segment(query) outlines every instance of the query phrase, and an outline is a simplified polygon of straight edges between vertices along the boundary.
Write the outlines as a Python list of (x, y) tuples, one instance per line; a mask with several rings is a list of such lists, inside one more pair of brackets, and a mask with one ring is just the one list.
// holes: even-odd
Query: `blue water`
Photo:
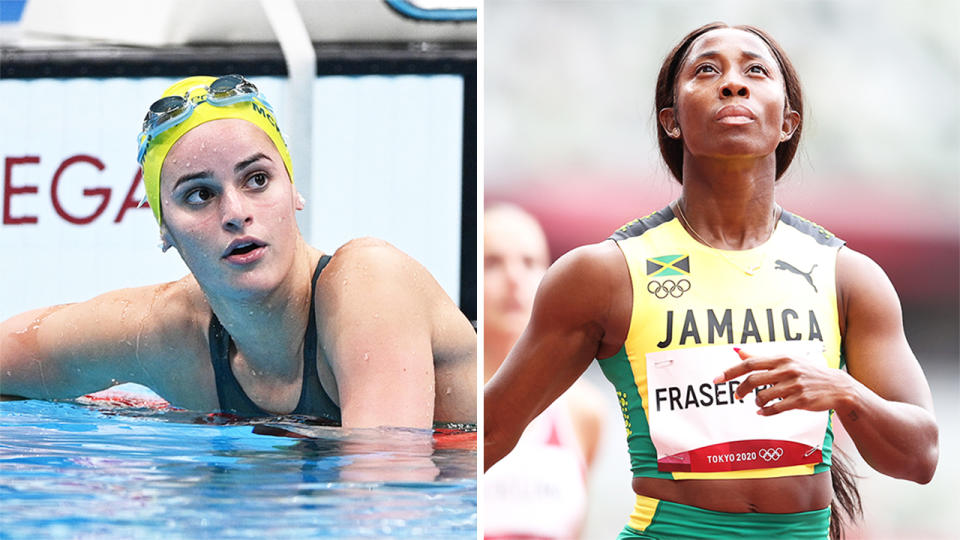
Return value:
[(252, 425), (212, 425), (197, 413), (128, 409), (30, 400), (0, 403), (0, 539), (40, 538), (476, 538), (476, 444), (450, 449), (435, 443), (431, 433), (417, 430), (348, 430), (310, 425), (294, 418), (278, 418)]

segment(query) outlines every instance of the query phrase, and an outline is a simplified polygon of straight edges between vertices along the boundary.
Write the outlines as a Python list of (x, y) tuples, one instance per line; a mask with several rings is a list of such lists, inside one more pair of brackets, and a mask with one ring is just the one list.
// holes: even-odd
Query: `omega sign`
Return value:
[[(124, 198), (115, 215), (104, 215), (114, 193), (114, 188), (101, 186), (77, 186), (75, 181), (71, 181), (71, 173), (75, 168), (92, 167), (99, 172), (106, 168), (103, 162), (96, 157), (84, 154), (78, 154), (65, 158), (59, 165), (50, 180), (49, 200), (57, 216), (69, 223), (77, 225), (87, 225), (101, 218), (105, 219), (112, 218), (113, 223), (121, 223), (128, 210), (137, 209), (140, 200), (134, 196), (141, 182), (141, 174), (138, 168), (123, 196)], [(41, 184), (28, 168), (40, 165), (42, 158), (38, 155), (26, 155), (22, 156), (5, 156), (4, 161), (2, 225), (9, 226), (38, 224), (39, 217), (28, 212), (15, 213), (13, 206), (15, 199), (25, 199), (33, 197), (45, 197), (40, 191)], [(83, 197), (93, 199), (97, 205), (93, 211), (81, 211), (71, 208), (66, 204), (64, 194), (78, 191), (82, 192)], [(145, 203), (140, 209), (148, 209), (149, 205)]]

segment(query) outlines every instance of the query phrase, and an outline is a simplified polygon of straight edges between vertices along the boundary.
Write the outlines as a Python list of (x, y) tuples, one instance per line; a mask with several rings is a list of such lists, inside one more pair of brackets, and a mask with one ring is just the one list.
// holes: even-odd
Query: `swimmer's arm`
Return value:
[(845, 247), (838, 255), (838, 272), (839, 292), (845, 316), (844, 351), (852, 384), (844, 392), (842, 402), (834, 409), (864, 459), (877, 471), (895, 477), (926, 484), (932, 479), (938, 460), (938, 429), (934, 415), (931, 393), (925, 376), (904, 335), (901, 308), (897, 294), (883, 270), (869, 258)]
[(436, 385), (435, 394), (434, 422), (477, 424), (477, 334), (470, 322), (453, 301), (431, 276), (430, 294), (434, 319), (432, 325), (432, 344)]
[(611, 316), (611, 308), (617, 295), (622, 293), (614, 276), (628, 277), (623, 257), (613, 241), (579, 248), (561, 257), (547, 272), (537, 291), (530, 322), (502, 365), (484, 387), (484, 453), (486, 470), (510, 452), (529, 422), (568, 389), (599, 353), (605, 339), (610, 340)]
[(322, 332), (324, 351), (335, 377), (343, 427), (369, 427), (386, 426), (430, 429), (433, 424), (435, 396), (434, 366), (431, 345), (431, 319), (429, 311), (429, 285), (435, 283), (424, 268), (411, 258), (385, 242), (369, 239), (353, 240), (338, 250), (321, 278), (325, 284), (323, 294), (318, 300), (320, 318), (326, 329)]
[(145, 368), (159, 344), (149, 331), (143, 333), (141, 323), (145, 318), (144, 302), (152, 298), (152, 288), (138, 288), (111, 292), (81, 303), (63, 305), (26, 312), (0, 323), (0, 393), (10, 396), (44, 399), (71, 399), (124, 382), (137, 382), (151, 387), (152, 378)]

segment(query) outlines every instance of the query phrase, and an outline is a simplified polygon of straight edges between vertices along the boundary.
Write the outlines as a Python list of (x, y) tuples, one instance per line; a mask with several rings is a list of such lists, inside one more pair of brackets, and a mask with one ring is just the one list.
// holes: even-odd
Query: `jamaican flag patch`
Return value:
[(651, 258), (646, 259), (646, 274), (649, 276), (659, 277), (664, 276), (684, 276), (690, 274), (690, 264), (689, 255), (683, 254), (677, 254), (675, 255), (668, 255)]

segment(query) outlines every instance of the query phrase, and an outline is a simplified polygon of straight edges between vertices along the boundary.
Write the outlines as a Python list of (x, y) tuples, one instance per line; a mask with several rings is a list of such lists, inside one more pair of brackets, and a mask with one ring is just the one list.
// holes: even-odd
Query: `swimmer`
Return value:
[[(484, 475), (484, 535), (486, 539), (517, 538), (568, 539), (580, 537), (586, 515), (588, 496), (587, 478), (595, 457), (604, 422), (598, 390), (582, 378), (531, 422), (514, 451)], [(489, 380), (499, 367), (528, 322), (536, 289), (549, 264), (549, 254), (545, 234), (533, 216), (513, 205), (498, 204), (484, 211), (484, 364), (485, 380)]]
[(898, 296), (881, 267), (824, 229), (779, 207), (773, 187), (795, 155), (803, 124), (803, 105), (798, 77), (784, 51), (767, 33), (755, 28), (714, 23), (690, 32), (666, 57), (658, 78), (655, 101), (661, 155), (682, 187), (680, 197), (669, 206), (623, 226), (606, 241), (576, 249), (561, 257), (548, 271), (538, 291), (530, 324), (499, 370), (485, 386), (485, 464), (488, 468), (509, 453), (528, 423), (575, 380), (595, 357), (616, 390), (625, 422), (636, 506), (619, 538), (837, 537), (842, 516), (830, 510), (835, 497), (848, 512), (854, 500), (832, 454), (832, 423), (839, 420), (868, 464), (883, 474), (920, 483), (930, 482), (938, 461), (938, 431), (928, 384), (904, 334)]
[(177, 82), (150, 106), (139, 139), (139, 158), (149, 204), (159, 224), (163, 250), (175, 247), (191, 272), (178, 281), (110, 292), (84, 302), (43, 308), (17, 315), (0, 325), (0, 394), (25, 398), (70, 399), (129, 381), (147, 386), (178, 408), (248, 417), (299, 414), (326, 419), (346, 427), (387, 426), (429, 428), (436, 422), (476, 423), (476, 335), (470, 323), (424, 267), (389, 243), (371, 238), (353, 239), (330, 255), (307, 245), (298, 228), (294, 213), (305, 205), (293, 183), (291, 159), (271, 107), (255, 86), (240, 75), (192, 77)]

